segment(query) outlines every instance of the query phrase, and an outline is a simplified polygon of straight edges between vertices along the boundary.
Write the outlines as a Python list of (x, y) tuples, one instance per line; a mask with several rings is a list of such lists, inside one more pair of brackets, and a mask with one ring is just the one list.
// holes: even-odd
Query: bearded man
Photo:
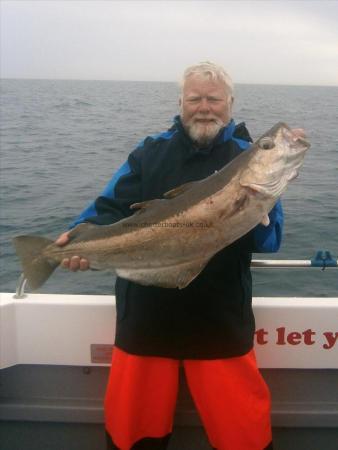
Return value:
[[(109, 449), (166, 449), (172, 429), (178, 386), (179, 364), (183, 365), (190, 391), (212, 447), (219, 450), (255, 450), (272, 449), (269, 391), (257, 367), (253, 347), (255, 325), (252, 307), (252, 285), (250, 267), (252, 252), (276, 252), (281, 244), (283, 217), (281, 205), (279, 201), (269, 214), (270, 224), (266, 226), (261, 225), (215, 255), (200, 274), (184, 289), (169, 289), (152, 286), (145, 286), (120, 278), (116, 282), (116, 299), (117, 317), (115, 343), (109, 380), (105, 400), (105, 423)], [(155, 136), (147, 137), (131, 154), (94, 203), (82, 213), (74, 223), (89, 222), (97, 224), (111, 224), (132, 214), (131, 204), (162, 197), (165, 192), (185, 183), (205, 178), (223, 167), (250, 146), (251, 139), (244, 123), (236, 124), (232, 118), (233, 92), (232, 81), (223, 68), (212, 63), (206, 62), (188, 68), (184, 74), (179, 102), (180, 112), (170, 130)], [(64, 260), (63, 265), (71, 270), (85, 270), (91, 265), (88, 260), (76, 256), (69, 260)], [(68, 233), (64, 233), (56, 243), (63, 245), (68, 241)]]

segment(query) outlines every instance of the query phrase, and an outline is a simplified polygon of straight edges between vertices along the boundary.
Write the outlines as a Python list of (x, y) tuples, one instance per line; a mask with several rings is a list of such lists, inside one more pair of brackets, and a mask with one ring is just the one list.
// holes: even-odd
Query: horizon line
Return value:
[[(171, 83), (179, 85), (179, 81), (167, 80), (150, 80), (116, 79), (112, 79), (104, 78), (100, 79), (78, 78), (47, 78), (25, 77), (0, 77), (0, 81), (5, 80), (14, 80), (21, 81), (19, 80), (34, 81), (96, 81), (119, 82), (131, 82), (154, 83)], [(338, 83), (336, 84), (306, 84), (294, 83), (272, 82), (242, 82), (234, 82), (235, 85), (260, 85), (283, 86), (306, 87), (338, 87)]]

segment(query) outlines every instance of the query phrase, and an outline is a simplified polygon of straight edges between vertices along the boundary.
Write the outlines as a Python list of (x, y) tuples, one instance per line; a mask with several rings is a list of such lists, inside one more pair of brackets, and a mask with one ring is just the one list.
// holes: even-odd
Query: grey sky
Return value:
[(338, 85), (338, 1), (332, 0), (275, 1), (271, 0), (237, 1), (216, 0), (212, 1), (148, 1), (142, 0), (110, 1), (80, 0), (56, 1), (42, 0), (30, 1), (1, 0), (1, 77), (8, 78), (100, 79), (177, 81), (186, 66), (202, 60), (212, 60), (225, 66), (236, 83), (269, 83), (323, 85)]

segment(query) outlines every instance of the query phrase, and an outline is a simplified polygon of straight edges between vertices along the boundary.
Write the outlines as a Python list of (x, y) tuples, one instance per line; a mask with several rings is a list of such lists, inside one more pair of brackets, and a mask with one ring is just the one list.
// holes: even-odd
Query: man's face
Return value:
[(228, 124), (231, 118), (233, 98), (226, 92), (224, 84), (219, 81), (209, 80), (197, 75), (192, 75), (185, 82), (180, 102), (182, 122), (184, 127), (193, 141), (200, 145), (207, 145), (215, 138), (221, 128)]

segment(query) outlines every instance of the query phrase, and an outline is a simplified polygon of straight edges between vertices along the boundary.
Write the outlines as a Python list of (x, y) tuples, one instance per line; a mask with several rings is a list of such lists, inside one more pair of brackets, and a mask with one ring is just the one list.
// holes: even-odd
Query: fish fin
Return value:
[(130, 209), (134, 210), (135, 209), (143, 209), (149, 206), (149, 204), (153, 201), (142, 201), (144, 202), (140, 202), (134, 203), (130, 205)]
[(123, 278), (125, 278), (142, 285), (151, 285), (166, 288), (177, 288), (182, 289), (189, 285), (192, 280), (198, 276), (208, 262), (208, 258), (207, 260), (202, 260), (179, 264), (174, 266), (157, 268), (126, 269), (116, 269), (117, 275)]
[(266, 192), (264, 188), (257, 184), (252, 183), (248, 183), (244, 181), (240, 180), (240, 185), (246, 189), (248, 193), (249, 193), (254, 196), (261, 194), (263, 194), (263, 196)]
[(148, 208), (154, 205), (160, 203), (158, 202), (163, 202), (163, 199), (154, 199), (152, 200), (151, 200), (135, 203), (131, 205), (130, 204), (130, 209), (135, 209), (142, 210), (146, 208)]
[(299, 174), (297, 169), (294, 169), (287, 178), (288, 183), (289, 182), (297, 178)]
[(261, 222), (261, 224), (265, 226), (269, 226), (270, 222), (270, 220), (268, 214), (265, 214), (262, 219)]
[(41, 286), (49, 277), (58, 265), (58, 263), (47, 260), (41, 253), (47, 246), (53, 243), (51, 239), (35, 236), (18, 236), (13, 239), (13, 242), (16, 252), (20, 259), (24, 275), (27, 280), (32, 290), (35, 290)]
[(128, 208), (133, 209), (137, 209), (137, 210), (134, 214), (134, 218), (136, 214), (141, 214), (145, 212), (145, 210), (155, 205), (159, 206), (161, 204), (166, 201), (164, 199), (156, 198), (153, 200), (147, 200), (144, 202), (134, 203)]
[(200, 182), (198, 181), (191, 181), (193, 182), (188, 182), (179, 186), (175, 188), (170, 190), (163, 194), (163, 197), (167, 199), (170, 199), (182, 194), (188, 190), (194, 185)]
[(98, 225), (86, 222), (82, 223), (81, 223), (74, 227), (68, 234), (69, 240), (73, 240), (81, 234), (82, 235), (86, 232), (92, 229), (97, 229)]

